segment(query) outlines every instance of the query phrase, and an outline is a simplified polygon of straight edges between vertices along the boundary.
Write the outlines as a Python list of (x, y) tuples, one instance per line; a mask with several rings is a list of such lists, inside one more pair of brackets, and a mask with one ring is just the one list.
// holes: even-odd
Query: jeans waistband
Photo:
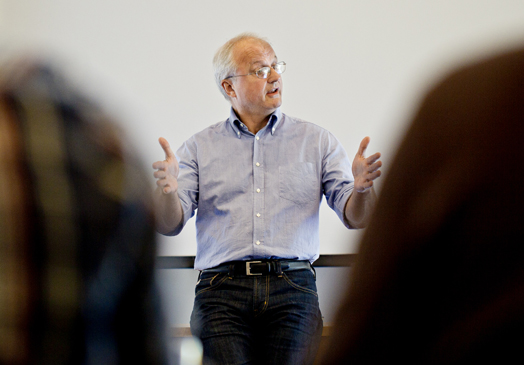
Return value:
[(245, 275), (249, 276), (258, 275), (282, 274), (282, 272), (306, 269), (312, 270), (312, 266), (308, 260), (274, 260), (260, 259), (262, 260), (242, 261), (235, 261), (227, 262), (215, 267), (203, 270), (203, 272), (215, 272), (219, 273), (223, 272), (227, 272), (231, 275)]

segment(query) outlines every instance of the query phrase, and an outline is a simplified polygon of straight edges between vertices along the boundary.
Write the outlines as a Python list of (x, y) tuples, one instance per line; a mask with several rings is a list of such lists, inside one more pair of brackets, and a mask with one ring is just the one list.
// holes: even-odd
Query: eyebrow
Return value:
[[(266, 66), (262, 66), (265, 63), (262, 61), (257, 61), (259, 60), (255, 61), (251, 64), (251, 68), (252, 68), (257, 65), (261, 65), (260, 66), (264, 67)], [(271, 65), (278, 62), (278, 58), (275, 54), (275, 56), (272, 63), (271, 64)]]

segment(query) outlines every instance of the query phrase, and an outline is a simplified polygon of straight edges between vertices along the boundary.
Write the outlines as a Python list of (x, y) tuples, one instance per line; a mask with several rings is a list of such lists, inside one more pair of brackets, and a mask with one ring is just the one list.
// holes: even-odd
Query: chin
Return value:
[(270, 100), (271, 107), (275, 109), (281, 106), (282, 105), (282, 101), (280, 97), (271, 99)]

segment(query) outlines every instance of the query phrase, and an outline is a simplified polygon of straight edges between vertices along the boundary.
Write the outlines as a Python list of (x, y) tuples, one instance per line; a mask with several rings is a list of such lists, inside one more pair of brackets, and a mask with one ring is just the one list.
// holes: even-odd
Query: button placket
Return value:
[(253, 201), (254, 224), (253, 237), (254, 249), (255, 253), (262, 251), (264, 236), (264, 196), (263, 192), (265, 171), (264, 166), (262, 147), (259, 134), (254, 138), (253, 165), (254, 186)]

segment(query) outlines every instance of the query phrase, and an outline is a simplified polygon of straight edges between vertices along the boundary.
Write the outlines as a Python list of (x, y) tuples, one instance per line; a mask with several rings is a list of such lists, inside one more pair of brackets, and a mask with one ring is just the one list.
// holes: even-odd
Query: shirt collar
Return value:
[(247, 129), (247, 128), (240, 120), (236, 114), (233, 108), (231, 107), (230, 111), (230, 115), (228, 119), (229, 122), (234, 132), (237, 136), (238, 138), (242, 138), (241, 137), (242, 132), (241, 132), (240, 128)]
[(270, 128), (271, 134), (274, 135), (276, 130), (278, 126), (281, 122), (282, 118), (282, 113), (279, 107), (277, 110), (271, 115), (269, 120), (268, 123), (268, 128)]
[[(230, 110), (230, 115), (228, 120), (234, 132), (238, 138), (241, 138), (242, 131), (247, 131), (247, 128), (240, 120), (232, 107)], [(273, 136), (276, 130), (282, 119), (282, 113), (279, 107), (270, 115), (267, 127), (270, 131)]]

